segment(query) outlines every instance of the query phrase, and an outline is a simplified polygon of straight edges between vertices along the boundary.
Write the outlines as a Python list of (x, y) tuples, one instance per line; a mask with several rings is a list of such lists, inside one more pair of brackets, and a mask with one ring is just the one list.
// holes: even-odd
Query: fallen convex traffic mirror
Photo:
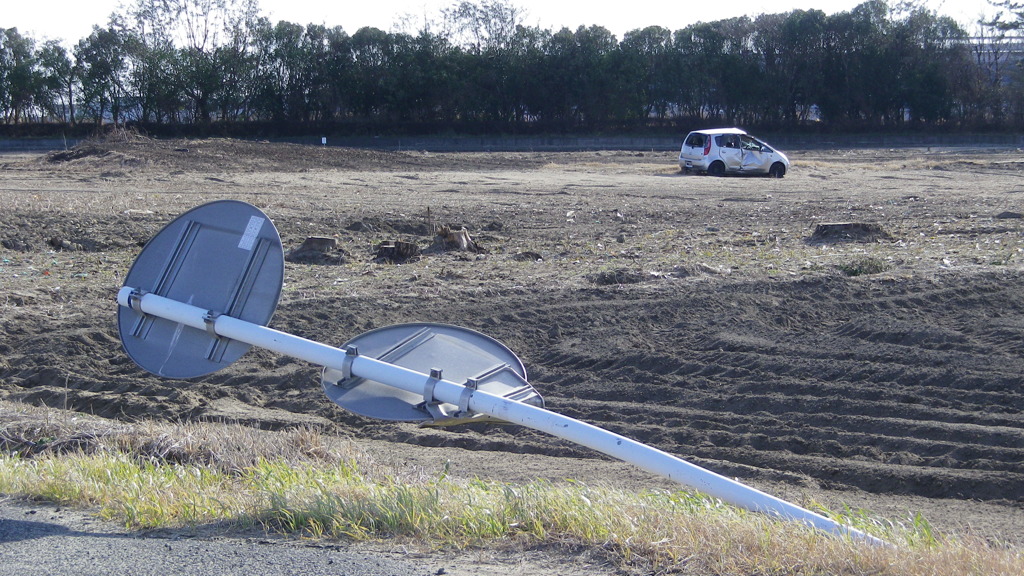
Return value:
[(521, 360), (503, 344), (479, 332), (450, 325), (427, 323), (398, 324), (364, 333), (337, 348), (269, 328), (283, 285), (284, 258), (280, 237), (271, 220), (257, 208), (241, 201), (222, 200), (196, 207), (172, 221), (147, 243), (128, 273), (118, 296), (118, 326), (124, 350), (142, 368), (159, 376), (182, 379), (203, 376), (230, 365), (254, 345), (323, 367), (322, 387), (329, 398), (343, 408), (373, 418), (443, 426), (488, 418), (529, 427), (601, 452), (741, 508), (805, 524), (831, 534), (875, 544), (886, 544), (880, 539), (626, 437), (546, 409), (540, 395), (528, 381)]

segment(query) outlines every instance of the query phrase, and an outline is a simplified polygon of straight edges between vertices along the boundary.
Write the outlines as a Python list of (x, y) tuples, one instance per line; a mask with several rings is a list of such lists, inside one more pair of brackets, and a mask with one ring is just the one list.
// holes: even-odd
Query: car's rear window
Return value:
[(686, 145), (692, 147), (703, 147), (705, 143), (705, 136), (702, 134), (692, 134), (687, 138)]

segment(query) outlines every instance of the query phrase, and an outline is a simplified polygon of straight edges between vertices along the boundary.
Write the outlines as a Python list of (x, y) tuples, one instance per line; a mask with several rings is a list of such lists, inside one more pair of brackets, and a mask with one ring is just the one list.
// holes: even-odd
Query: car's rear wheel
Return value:
[(776, 162), (770, 167), (769, 172), (769, 176), (773, 178), (783, 178), (786, 173), (786, 166), (780, 162)]
[(713, 161), (707, 169), (707, 173), (712, 176), (723, 176), (725, 173), (725, 164), (721, 161)]

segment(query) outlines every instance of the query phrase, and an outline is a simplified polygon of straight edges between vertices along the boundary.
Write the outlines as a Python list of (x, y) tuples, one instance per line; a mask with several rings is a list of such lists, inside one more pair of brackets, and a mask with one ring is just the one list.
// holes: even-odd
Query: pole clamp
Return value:
[(437, 368), (432, 368), (428, 378), (424, 386), (423, 397), (425, 404), (428, 405), (436, 403), (434, 396), (434, 390), (436, 385), (442, 378), (442, 370)]
[(219, 338), (219, 335), (216, 331), (215, 326), (217, 318), (221, 316), (221, 313), (210, 310), (204, 314), (203, 319), (207, 333), (214, 338)]
[(459, 399), (459, 413), (463, 416), (469, 415), (470, 412), (469, 407), (469, 402), (472, 395), (478, 388), (479, 384), (479, 380), (474, 378), (468, 378), (465, 383)]
[(348, 381), (352, 376), (352, 365), (356, 357), (359, 356), (358, 348), (352, 345), (344, 346), (345, 356), (341, 367), (342, 377), (339, 381), (340, 382)]
[(138, 288), (134, 288), (130, 293), (127, 300), (128, 307), (132, 310), (140, 314), (145, 314), (142, 310), (141, 303), (142, 298), (147, 292)]

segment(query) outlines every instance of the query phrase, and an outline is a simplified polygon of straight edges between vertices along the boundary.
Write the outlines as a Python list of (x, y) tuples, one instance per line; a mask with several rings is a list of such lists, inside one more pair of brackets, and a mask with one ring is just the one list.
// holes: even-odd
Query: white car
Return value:
[(679, 167), (683, 172), (697, 171), (720, 177), (728, 173), (763, 174), (776, 178), (782, 178), (788, 170), (791, 161), (785, 155), (737, 127), (691, 131), (684, 140), (679, 156)]

